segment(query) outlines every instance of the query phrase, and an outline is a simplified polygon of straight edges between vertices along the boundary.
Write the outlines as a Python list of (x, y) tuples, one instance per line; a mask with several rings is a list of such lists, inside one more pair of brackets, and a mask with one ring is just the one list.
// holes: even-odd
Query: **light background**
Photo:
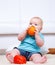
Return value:
[(45, 43), (47, 47), (55, 47), (54, 43), (55, 41), (55, 0), (0, 0), (0, 48), (7, 48), (8, 46), (15, 45), (17, 43), (18, 45), (17, 35), (18, 33), (23, 31), (28, 25), (30, 18), (32, 18), (34, 16), (38, 16), (42, 18), (43, 20), (43, 24), (44, 22), (42, 33), (46, 33), (49, 35), (45, 35)]

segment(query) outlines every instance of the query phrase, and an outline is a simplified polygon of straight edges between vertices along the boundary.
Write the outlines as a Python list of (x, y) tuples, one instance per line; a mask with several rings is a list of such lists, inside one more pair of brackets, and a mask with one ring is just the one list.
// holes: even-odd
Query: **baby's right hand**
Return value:
[(31, 26), (28, 26), (26, 30), (27, 32), (28, 30)]

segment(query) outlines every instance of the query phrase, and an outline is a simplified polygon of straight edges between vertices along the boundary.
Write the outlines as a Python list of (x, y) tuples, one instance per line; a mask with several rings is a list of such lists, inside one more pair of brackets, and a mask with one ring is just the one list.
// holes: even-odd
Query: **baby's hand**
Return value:
[(35, 35), (39, 34), (39, 31), (36, 27), (35, 34)]
[(28, 26), (26, 30), (27, 32), (28, 30), (31, 26)]
[(27, 29), (28, 29), (32, 26), (29, 25)]

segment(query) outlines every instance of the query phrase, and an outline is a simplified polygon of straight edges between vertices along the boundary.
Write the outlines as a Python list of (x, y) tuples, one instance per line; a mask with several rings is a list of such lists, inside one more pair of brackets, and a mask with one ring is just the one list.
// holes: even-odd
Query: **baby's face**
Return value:
[(30, 20), (30, 22), (29, 26), (36, 26), (34, 27), (40, 31), (42, 28), (42, 23), (40, 19), (34, 18)]

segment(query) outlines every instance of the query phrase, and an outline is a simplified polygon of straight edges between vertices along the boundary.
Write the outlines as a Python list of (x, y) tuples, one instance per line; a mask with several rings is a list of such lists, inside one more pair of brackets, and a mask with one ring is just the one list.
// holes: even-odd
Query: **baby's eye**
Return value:
[(32, 25), (32, 23), (29, 24)]
[(37, 24), (34, 25), (37, 26)]

